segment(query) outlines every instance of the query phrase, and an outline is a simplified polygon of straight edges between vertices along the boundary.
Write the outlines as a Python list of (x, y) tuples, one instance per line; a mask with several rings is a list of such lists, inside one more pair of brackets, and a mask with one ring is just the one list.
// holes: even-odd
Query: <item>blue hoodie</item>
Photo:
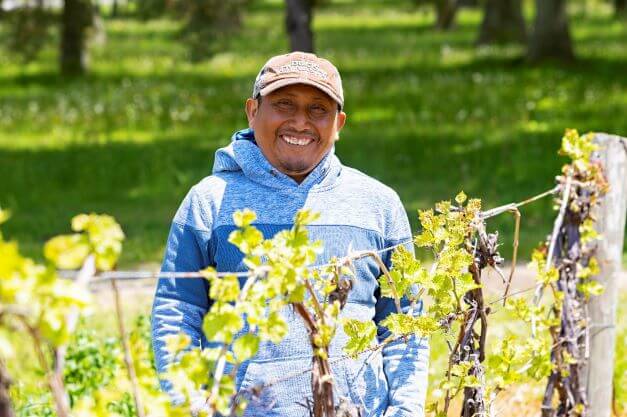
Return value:
[[(326, 264), (332, 256), (343, 257), (351, 251), (378, 250), (411, 240), (411, 233), (406, 213), (397, 194), (390, 188), (354, 169), (343, 166), (331, 150), (301, 184), (271, 166), (255, 143), (253, 130), (247, 129), (235, 133), (230, 145), (217, 151), (212, 174), (191, 188), (174, 217), (161, 271), (197, 271), (211, 265), (219, 271), (246, 271), (242, 253), (227, 240), (234, 227), (232, 216), (237, 209), (250, 208), (257, 213), (256, 227), (268, 238), (280, 231), (291, 227), (295, 212), (304, 208), (321, 213), (321, 217), (308, 227), (310, 239), (324, 241), (324, 252), (317, 258), (316, 264)], [(424, 415), (429, 351), (426, 339), (412, 337), (389, 344), (381, 350), (360, 355), (357, 359), (345, 359), (334, 363), (332, 358), (341, 356), (348, 337), (339, 327), (330, 347), (334, 379), (335, 401), (344, 396), (362, 409), (362, 416), (413, 417)], [(191, 336), (193, 346), (208, 347), (208, 342), (201, 331), (203, 318), (210, 306), (207, 281), (192, 279), (161, 279), (158, 283), (153, 307), (152, 338), (159, 372), (164, 372), (170, 359), (165, 346), (165, 337), (182, 331)], [(312, 351), (306, 329), (296, 313), (285, 311), (290, 332), (280, 344), (262, 343), (258, 354), (239, 368), (235, 386), (242, 390), (311, 368)], [(373, 259), (365, 258), (355, 262), (356, 282), (340, 316), (379, 322), (395, 309), (394, 300), (380, 296), (377, 278), (382, 274)], [(308, 416), (306, 397), (311, 397), (311, 374), (304, 373), (269, 387), (249, 403), (245, 416)], [(387, 329), (379, 326), (376, 344), (389, 336)], [(389, 268), (391, 254), (390, 250), (381, 256)], [(402, 308), (407, 309), (409, 304), (403, 299)], [(168, 382), (163, 382), (164, 390), (169, 388)]]

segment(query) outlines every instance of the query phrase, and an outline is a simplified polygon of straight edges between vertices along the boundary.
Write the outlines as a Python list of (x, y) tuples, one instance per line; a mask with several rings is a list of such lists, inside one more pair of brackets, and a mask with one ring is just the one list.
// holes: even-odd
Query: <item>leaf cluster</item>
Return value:
[(234, 275), (221, 275), (211, 267), (202, 271), (209, 284), (210, 309), (203, 319), (203, 332), (214, 347), (202, 349), (189, 349), (190, 339), (184, 335), (173, 336), (168, 341), (168, 349), (176, 359), (169, 368), (167, 377), (190, 405), (197, 398), (208, 398), (208, 407), (224, 415), (242, 411), (245, 406), (245, 398), (235, 398), (234, 374), (239, 365), (255, 356), (262, 343), (280, 343), (287, 333), (288, 327), (283, 314), (290, 304), (303, 304), (315, 325), (316, 332), (311, 337), (316, 354), (323, 356), (335, 333), (340, 307), (339, 301), (330, 302), (330, 295), (336, 290), (339, 277), (336, 271), (351, 272), (341, 266), (325, 268), (314, 272), (311, 267), (321, 250), (321, 242), (310, 242), (306, 226), (318, 219), (317, 214), (304, 210), (296, 214), (293, 227), (278, 233), (270, 239), (265, 239), (263, 235), (254, 225), (256, 214), (249, 209), (234, 212), (233, 220), (238, 229), (232, 232), (228, 240), (244, 254), (243, 262), (249, 269), (247, 276), (241, 279)]
[[(21, 255), (17, 243), (5, 240), (0, 232), (0, 327), (22, 332), (31, 337), (36, 350), (42, 353), (39, 357), (43, 378), (57, 378), (51, 374), (51, 358), (44, 353), (51, 351), (58, 355), (64, 351), (58, 348), (71, 342), (66, 353), (61, 377), (64, 382), (62, 395), (68, 395), (72, 415), (80, 417), (109, 416), (131, 417), (137, 414), (130, 394), (132, 390), (123, 362), (119, 341), (114, 339), (97, 340), (92, 333), (80, 331), (76, 334), (69, 318), (75, 313), (84, 314), (89, 311), (91, 296), (87, 290), (73, 281), (60, 278), (56, 269), (77, 269), (92, 255), (98, 270), (108, 270), (114, 267), (121, 252), (124, 235), (120, 227), (111, 216), (82, 213), (71, 220), (74, 234), (58, 236), (48, 241), (44, 247), (44, 254), (48, 264), (41, 265)], [(139, 319), (130, 335), (130, 351), (146, 416), (183, 416), (189, 414), (181, 407), (173, 406), (169, 397), (160, 391), (148, 335), (149, 323), (146, 317)], [(0, 331), (0, 344), (4, 358), (10, 357), (16, 346)], [(45, 396), (39, 415), (45, 415), (50, 409), (51, 396)], [(0, 209), (0, 225), (9, 219), (9, 213)]]
[[(60, 279), (53, 265), (41, 265), (21, 255), (16, 242), (6, 241), (0, 233), (0, 303), (0, 316), (1, 324), (10, 328), (24, 329), (31, 334), (36, 333), (53, 347), (59, 346), (68, 342), (70, 338), (67, 317), (71, 311), (86, 311), (90, 303), (91, 297), (87, 291), (71, 281)], [(0, 210), (0, 220), (5, 221), (9, 218), (8, 212)], [(8, 346), (12, 344), (6, 339), (1, 345)]]

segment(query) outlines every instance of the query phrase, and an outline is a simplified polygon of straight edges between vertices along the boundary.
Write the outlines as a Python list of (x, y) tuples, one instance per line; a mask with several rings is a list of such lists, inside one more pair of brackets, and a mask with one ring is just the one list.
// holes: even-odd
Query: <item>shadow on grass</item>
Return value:
[[(98, 145), (79, 145), (53, 150), (0, 150), (0, 177), (12, 179), (2, 185), (2, 204), (15, 212), (14, 218), (4, 228), (8, 236), (22, 241), (29, 255), (36, 255), (39, 245), (52, 236), (69, 230), (69, 216), (82, 212), (104, 212), (114, 215), (121, 223), (129, 239), (122, 263), (159, 260), (171, 218), (188, 189), (205, 176), (210, 174), (215, 150), (228, 142), (228, 137), (213, 143), (198, 135), (172, 139), (162, 138), (149, 144), (113, 143)], [(553, 165), (544, 164), (543, 152), (554, 152), (556, 135), (535, 136), (485, 145), (472, 145), (472, 139), (463, 134), (441, 136), (417, 137), (404, 130), (386, 142), (374, 134), (356, 127), (338, 143), (337, 153), (345, 164), (355, 167), (397, 189), (409, 209), (426, 208), (441, 199), (452, 198), (461, 188), (470, 195), (483, 197), (489, 206), (521, 199), (533, 192), (540, 192), (537, 186), (544, 183), (549, 187), (560, 165), (556, 158)], [(550, 224), (548, 213), (541, 213), (534, 221)], [(415, 214), (411, 214), (412, 222), (416, 228)], [(533, 171), (534, 175), (526, 175), (527, 170)], [(486, 164), (494, 168), (486, 170)]]
[[(627, 78), (618, 76), (624, 70), (627, 60), (607, 58), (579, 58), (571, 63), (550, 62), (534, 65), (527, 63), (522, 56), (506, 57), (491, 56), (475, 56), (471, 61), (445, 65), (437, 60), (422, 61), (418, 59), (403, 62), (401, 66), (395, 67), (370, 65), (369, 57), (366, 61), (368, 67), (342, 69), (343, 78), (348, 81), (353, 77), (364, 77), (370, 79), (382, 79), (393, 83), (409, 74), (421, 77), (430, 77), (436, 74), (457, 74), (470, 76), (475, 73), (490, 74), (506, 73), (511, 74), (520, 74), (537, 79), (542, 78), (549, 79), (557, 74), (572, 78), (578, 76), (590, 80), (599, 81), (606, 85), (627, 85)], [(17, 97), (4, 96), (3, 100), (30, 100), (61, 92), (67, 92), (76, 87), (83, 88), (87, 93), (91, 90), (97, 94), (101, 88), (115, 88), (122, 83), (145, 82), (149, 84), (173, 84), (182, 88), (205, 88), (209, 86), (224, 91), (232, 91), (234, 86), (251, 84), (255, 75), (235, 76), (196, 72), (180, 72), (174, 69), (170, 72), (144, 75), (134, 75), (112, 72), (93, 72), (81, 78), (66, 78), (53, 71), (47, 71), (0, 76), (0, 88), (20, 86), (25, 87), (39, 86), (46, 88), (32, 95), (24, 94)], [(232, 99), (240, 102), (239, 96)], [(227, 93), (226, 99), (234, 95)]]

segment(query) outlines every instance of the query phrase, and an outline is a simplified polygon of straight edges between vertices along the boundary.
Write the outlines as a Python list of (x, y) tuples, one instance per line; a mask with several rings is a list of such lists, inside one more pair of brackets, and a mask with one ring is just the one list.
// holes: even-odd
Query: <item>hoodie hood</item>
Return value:
[(255, 140), (253, 129), (244, 129), (234, 133), (228, 146), (216, 150), (212, 174), (241, 171), (246, 177), (255, 182), (272, 188), (287, 189), (305, 192), (317, 190), (325, 190), (333, 186), (337, 183), (342, 169), (342, 165), (334, 153), (334, 146), (307, 176), (300, 184), (287, 175), (281, 172), (270, 164), (262, 153)]

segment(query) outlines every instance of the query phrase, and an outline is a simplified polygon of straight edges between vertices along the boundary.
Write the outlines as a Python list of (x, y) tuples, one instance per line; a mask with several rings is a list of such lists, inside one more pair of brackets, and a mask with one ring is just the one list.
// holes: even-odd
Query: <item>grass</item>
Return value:
[[(627, 135), (627, 119), (621, 116), (627, 105), (627, 79), (620, 76), (627, 63), (627, 24), (612, 19), (611, 10), (598, 6), (584, 15), (574, 10), (571, 21), (578, 62), (572, 65), (548, 64), (534, 67), (523, 63), (520, 47), (474, 48), (481, 13), (475, 10), (463, 10), (454, 31), (434, 32), (432, 14), (404, 3), (358, 2), (345, 1), (319, 9), (315, 21), (317, 51), (335, 62), (342, 72), (349, 120), (336, 149), (343, 162), (383, 181), (398, 191), (416, 228), (416, 210), (454, 196), (461, 188), (469, 195), (483, 198), (485, 208), (516, 201), (550, 188), (563, 161), (555, 154), (565, 127)], [(287, 51), (281, 2), (258, 3), (246, 18), (244, 31), (230, 42), (228, 51), (196, 64), (187, 63), (185, 48), (177, 39), (178, 22), (167, 20), (139, 22), (128, 19), (105, 20), (106, 44), (91, 45), (91, 73), (83, 79), (65, 80), (57, 75), (56, 47), (49, 46), (35, 63), (20, 66), (12, 56), (0, 55), (0, 203), (14, 212), (13, 219), (2, 228), (7, 236), (21, 241), (24, 252), (39, 258), (41, 243), (51, 236), (68, 230), (70, 216), (80, 212), (105, 212), (116, 216), (128, 235), (121, 266), (160, 261), (170, 220), (189, 187), (211, 172), (214, 150), (228, 143), (231, 132), (246, 126), (243, 106), (257, 71), (269, 56)], [(554, 214), (547, 199), (522, 209), (521, 254), (523, 258), (550, 230)], [(506, 216), (494, 220), (489, 226), (500, 230), (507, 248), (512, 240), (513, 221)]]

